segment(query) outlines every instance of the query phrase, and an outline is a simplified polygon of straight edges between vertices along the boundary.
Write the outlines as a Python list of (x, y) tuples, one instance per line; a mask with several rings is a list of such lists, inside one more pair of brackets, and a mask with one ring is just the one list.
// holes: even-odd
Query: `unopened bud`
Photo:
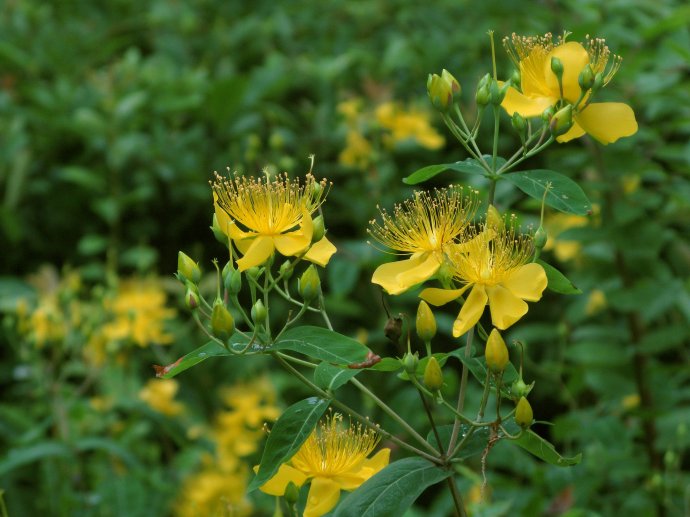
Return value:
[(312, 238), (311, 242), (315, 243), (319, 241), (324, 237), (325, 233), (325, 225), (323, 216), (321, 214), (312, 220), (313, 228)]
[(290, 260), (285, 260), (279, 269), (279, 274), (282, 278), (284, 280), (288, 280), (291, 278), (294, 271), (292, 264)]
[(592, 94), (596, 93), (599, 89), (603, 86), (604, 78), (603, 74), (600, 72), (596, 74), (595, 73), (594, 82), (592, 86)]
[(295, 505), (299, 499), (299, 492), (300, 490), (294, 482), (291, 481), (287, 484), (284, 495), (285, 500), (288, 505)]
[(319, 276), (316, 267), (312, 264), (303, 273), (298, 281), (298, 291), (306, 303), (309, 303), (318, 297), (321, 292), (321, 285)]
[(524, 429), (530, 427), (533, 421), (533, 411), (530, 404), (527, 399), (523, 395), (520, 399), (517, 405), (514, 418), (516, 423), (517, 424)]
[(316, 200), (320, 199), (321, 195), (323, 191), (323, 186), (320, 182), (315, 180), (311, 184), (311, 188), (313, 195), (314, 199)]
[(485, 358), (488, 368), (494, 373), (499, 373), (504, 370), (509, 361), (509, 352), (502, 337), (498, 331), (494, 327), (488, 338), (485, 351)]
[(493, 204), (488, 206), (486, 224), (487, 228), (494, 230), (497, 232), (503, 231), (505, 224), (504, 220), (500, 213)]
[(188, 287), (185, 294), (185, 304), (190, 310), (194, 310), (198, 308), (200, 304), (199, 294), (195, 289)]
[(534, 247), (540, 250), (543, 249), (546, 244), (548, 236), (546, 231), (541, 224), (535, 233), (533, 239)]
[(403, 357), (402, 361), (404, 370), (411, 376), (416, 376), (416, 369), (418, 364), (419, 358), (416, 352), (414, 354), (407, 352)]
[(242, 274), (239, 270), (235, 269), (228, 275), (224, 277), (224, 286), (231, 295), (236, 296), (240, 292), (242, 285)]
[(578, 83), (582, 91), (585, 92), (590, 89), (591, 89), (594, 84), (594, 73), (591, 65), (587, 64), (580, 73), (578, 77)]
[(568, 132), (573, 125), (572, 110), (572, 105), (568, 104), (555, 113), (549, 124), (550, 129), (552, 134), (556, 137), (560, 136)]
[(527, 123), (525, 118), (518, 113), (516, 111), (511, 118), (511, 124), (513, 128), (519, 136), (522, 142), (524, 142), (526, 136), (527, 128)]
[(436, 334), (437, 330), (436, 322), (433, 313), (425, 301), (420, 301), (416, 317), (416, 330), (417, 334), (425, 343), (431, 341)]
[(459, 82), (455, 78), (452, 74), (443, 68), (441, 77), (450, 85), (453, 96), (459, 96), (461, 93), (461, 86)]
[(178, 275), (180, 275), (182, 280), (188, 280), (196, 284), (199, 282), (201, 275), (200, 269), (197, 263), (193, 261), (190, 257), (181, 251), (178, 251)]
[(550, 122), (553, 117), (555, 113), (555, 107), (553, 106), (549, 106), (542, 112), (541, 116), (542, 120), (546, 122)]
[(518, 377), (511, 386), (511, 395), (514, 400), (518, 400), (523, 397), (525, 397), (529, 394), (534, 384), (534, 382), (528, 386), (521, 377)]
[(387, 338), (392, 342), (397, 345), (401, 336), (402, 332), (402, 319), (399, 315), (398, 317), (390, 317), (384, 327), (384, 333)]
[(217, 241), (226, 246), (229, 246), (229, 241), (228, 237), (221, 229), (218, 222), (218, 218), (214, 212), (212, 219), (212, 224), (211, 229), (213, 234)]
[(492, 80), (489, 87), (490, 97), (490, 101), (492, 105), (497, 106), (501, 105), (505, 97), (507, 90), (510, 86), (509, 83), (505, 83), (501, 86), (496, 80)]
[(484, 86), (477, 89), (476, 93), (475, 98), (477, 105), (483, 107), (489, 104), (491, 98), (489, 88), (488, 86)]
[(521, 80), (521, 76), (519, 70), (515, 69), (514, 69), (511, 75), (510, 80), (511, 85), (518, 87), (520, 86)]
[(224, 284), (229, 281), (230, 280), (228, 280), (234, 270), (233, 266), (232, 261), (228, 261), (224, 266), (221, 272), (221, 276), (223, 280)]
[(234, 333), (235, 325), (234, 319), (221, 300), (217, 300), (213, 307), (211, 319), (211, 328), (214, 335), (222, 339), (225, 339)]
[(251, 317), (253, 322), (257, 325), (261, 325), (266, 321), (267, 315), (267, 310), (262, 301), (263, 300), (258, 299), (254, 305), (251, 310)]
[(253, 266), (249, 268), (245, 271), (246, 275), (254, 280), (255, 280), (259, 277), (260, 270), (258, 266)]
[(439, 390), (443, 384), (443, 374), (440, 365), (434, 356), (431, 356), (428, 360), (424, 371), (423, 380), (425, 386), (433, 391)]
[(557, 77), (559, 84), (561, 83), (564, 69), (563, 63), (560, 59), (556, 57), (552, 57), (550, 63), (551, 69), (554, 74)]
[(451, 85), (443, 78), (436, 74), (429, 74), (427, 82), (427, 92), (433, 106), (438, 110), (444, 112), (448, 110), (452, 103), (453, 99), (453, 94)]

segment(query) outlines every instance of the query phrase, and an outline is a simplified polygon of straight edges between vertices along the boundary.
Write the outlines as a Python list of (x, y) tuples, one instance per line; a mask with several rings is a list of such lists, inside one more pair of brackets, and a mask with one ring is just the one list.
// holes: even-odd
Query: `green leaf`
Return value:
[[(487, 171), (478, 161), (472, 158), (468, 158), (464, 160), (452, 163), (433, 165), (427, 166), (414, 172), (407, 177), (403, 179), (404, 184), (415, 185), (426, 181), (444, 171), (449, 170), (471, 174), (486, 175)], [(497, 158), (497, 168), (505, 163), (504, 158)], [(484, 159), (490, 162), (491, 156), (485, 155)]]
[(568, 278), (555, 268), (549, 264), (539, 259), (536, 262), (544, 268), (548, 282), (548, 288), (552, 291), (562, 294), (582, 294), (582, 291), (573, 284)]
[(316, 367), (314, 374), (314, 381), (316, 385), (325, 390), (334, 391), (345, 384), (362, 370), (360, 369), (352, 369), (335, 366), (323, 361)]
[[(458, 453), (454, 458), (466, 459), (483, 452), (487, 445), (490, 437), (490, 430), (488, 426), (475, 428), (470, 437), (466, 440)], [(444, 451), (447, 451), (451, 436), (453, 425), (446, 425), (442, 426), (438, 426), (437, 429), (441, 442)], [(459, 432), (456, 444), (459, 443), (470, 430), (470, 426), (466, 425), (460, 425)], [(435, 434), (432, 429), (428, 434), (427, 439), (434, 447), (438, 447), (438, 442)]]
[(544, 198), (544, 191), (550, 182), (550, 188), (545, 200), (546, 204), (560, 211), (580, 215), (589, 215), (592, 209), (591, 204), (584, 192), (578, 184), (566, 176), (551, 170), (539, 169), (502, 174), (499, 178), (508, 180), (528, 195), (540, 201)]
[[(464, 354), (464, 348), (460, 348), (448, 354), (457, 358), (470, 369), (469, 370), (480, 383), (483, 387), (486, 380), (486, 375), (487, 369), (485, 360), (483, 356), (481, 358), (475, 357), (466, 358)], [(513, 399), (510, 389), (513, 382), (517, 379), (519, 375), (512, 363), (508, 363), (503, 373), (501, 388), (502, 397)], [(495, 376), (491, 375), (489, 382), (494, 391), (496, 387)]]
[[(564, 457), (557, 452), (554, 445), (549, 442), (532, 431), (528, 429), (519, 438), (506, 440), (509, 442), (517, 445), (535, 456), (552, 465), (559, 466), (569, 466), (576, 465), (582, 460), (582, 452), (572, 457)], [(508, 422), (503, 425), (510, 434), (519, 434), (520, 428), (513, 422)]]
[(297, 451), (308, 437), (329, 405), (330, 400), (312, 397), (296, 403), (286, 409), (274, 425), (268, 437), (263, 453), (257, 474), (248, 486), (248, 491), (252, 491), (260, 487), (273, 477), (281, 465), (290, 459)]
[(0, 463), (0, 475), (3, 475), (15, 469), (36, 461), (41, 461), (49, 457), (57, 457), (70, 458), (73, 454), (69, 447), (63, 443), (50, 441), (45, 441), (26, 447), (10, 449), (5, 458)]
[(368, 369), (379, 371), (389, 372), (390, 371), (396, 371), (402, 369), (402, 365), (399, 359), (390, 357), (384, 357), (377, 363)]
[(311, 326), (295, 327), (287, 331), (270, 347), (265, 350), (291, 350), (319, 360), (341, 365), (347, 365), (363, 361), (366, 357), (369, 349), (356, 340), (324, 328)]
[[(204, 345), (182, 357), (170, 365), (164, 366), (155, 365), (156, 376), (160, 378), (169, 379), (211, 357), (235, 355), (214, 341), (209, 341)], [(247, 342), (243, 336), (236, 335), (229, 338), (232, 342), (228, 345), (233, 348), (243, 347)]]
[(418, 457), (403, 459), (390, 464), (375, 475), (341, 501), (333, 517), (397, 517), (404, 514), (405, 512), (426, 488), (447, 478), (453, 473), (438, 467), (426, 460)]

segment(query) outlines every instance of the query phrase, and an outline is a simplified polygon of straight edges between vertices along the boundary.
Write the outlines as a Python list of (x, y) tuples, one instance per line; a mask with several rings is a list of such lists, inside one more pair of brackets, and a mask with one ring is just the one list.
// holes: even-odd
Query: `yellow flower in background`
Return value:
[(235, 175), (228, 179), (216, 174), (216, 181), (212, 184), (216, 217), (220, 228), (233, 242), (243, 256), (236, 262), (240, 271), (265, 263), (276, 250), (285, 257), (305, 254), (304, 258), (322, 266), (326, 265), (336, 248), (324, 237), (312, 246), (313, 226), (311, 214), (317, 210), (325, 198), (328, 184), (324, 180), (317, 182), (312, 174), (308, 174), (303, 184), (298, 179), (290, 180), (285, 173), (272, 180)]
[(381, 211), (382, 223), (372, 220), (368, 233), (377, 241), (397, 253), (412, 255), (407, 259), (381, 265), (376, 269), (371, 282), (382, 286), (389, 294), (397, 295), (435, 275), (443, 263), (455, 240), (464, 231), (477, 208), (477, 191), (470, 190), (466, 195), (462, 187), (435, 190), (433, 196), (427, 191), (416, 192), (413, 198), (395, 206), (392, 217), (385, 211)]
[[(508, 89), (502, 106), (510, 116), (517, 112), (524, 117), (536, 117), (541, 115), (545, 109), (563, 101), (573, 105), (573, 126), (556, 140), (560, 142), (566, 142), (579, 137), (587, 133), (603, 144), (612, 143), (622, 137), (630, 136), (637, 132), (638, 127), (633, 110), (627, 104), (608, 102), (591, 104), (592, 86), (597, 89), (607, 85), (620, 67), (621, 57), (612, 54), (602, 38), (588, 38), (585, 43), (567, 42), (563, 36), (554, 41), (552, 34), (536, 37), (515, 35), (504, 39), (504, 46), (521, 74), (520, 92), (514, 86)], [(563, 67), (561, 83), (552, 69), (552, 58), (559, 60)], [(590, 80), (583, 90), (580, 85), (580, 74), (591, 67)], [(595, 84), (597, 75), (601, 84)]]
[(577, 257), (580, 253), (582, 246), (579, 241), (560, 236), (569, 229), (587, 226), (591, 220), (590, 217), (561, 213), (551, 213), (544, 219), (544, 227), (549, 235), (543, 251), (552, 251), (556, 258), (561, 262), (566, 262)]
[(183, 412), (184, 406), (180, 403), (174, 400), (176, 394), (179, 388), (178, 382), (173, 379), (150, 379), (147, 383), (145, 387), (141, 389), (138, 395), (140, 400), (144, 401), (149, 407), (158, 412), (167, 416), (176, 416)]
[(386, 141), (390, 145), (407, 140), (413, 140), (421, 146), (431, 150), (440, 149), (445, 143), (445, 138), (433, 128), (430, 122), (430, 117), (428, 112), (411, 108), (407, 110), (395, 103), (387, 102), (378, 106), (375, 111), (375, 119), (381, 126), (390, 132)]
[(283, 496), (290, 481), (300, 488), (306, 481), (312, 480), (303, 517), (318, 517), (327, 513), (337, 505), (341, 490), (352, 491), (386, 466), (389, 461), (390, 449), (384, 448), (371, 458), (367, 458), (377, 445), (380, 437), (374, 432), (351, 424), (345, 427), (342, 422), (342, 415), (334, 413), (319, 425), (288, 463), (281, 465), (276, 475), (260, 488), (263, 492), (277, 496)]
[(538, 301), (547, 285), (547, 278), (542, 265), (529, 262), (533, 254), (533, 246), (531, 237), (518, 234), (511, 228), (501, 230), (471, 227), (464, 236), (460, 245), (455, 249), (450, 257), (455, 279), (465, 284), (462, 288), (453, 290), (430, 288), (423, 290), (419, 297), (434, 305), (442, 305), (460, 297), (470, 288), (470, 293), (464, 302), (453, 327), (453, 336), (458, 337), (470, 330), (480, 319), (487, 304), (489, 305), (493, 326), (501, 330), (508, 328), (528, 312), (527, 301)]
[(351, 129), (347, 131), (346, 141), (346, 145), (339, 155), (339, 162), (344, 165), (365, 169), (371, 161), (372, 153), (372, 146), (366, 138), (356, 129)]

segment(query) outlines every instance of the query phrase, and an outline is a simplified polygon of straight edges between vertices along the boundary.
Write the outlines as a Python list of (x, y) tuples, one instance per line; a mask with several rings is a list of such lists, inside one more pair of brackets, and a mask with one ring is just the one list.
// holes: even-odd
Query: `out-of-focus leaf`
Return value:
[[(520, 447), (546, 462), (552, 465), (559, 466), (571, 466), (576, 465), (582, 460), (582, 453), (578, 453), (577, 455), (570, 457), (563, 456), (557, 452), (554, 445), (538, 435), (529, 428), (521, 434), (518, 439), (509, 439), (507, 441)], [(504, 426), (509, 433), (515, 435), (520, 432), (520, 428), (513, 422), (507, 422)]]
[[(472, 158), (467, 159), (453, 163), (440, 164), (436, 165), (430, 165), (416, 171), (403, 179), (403, 182), (409, 185), (416, 185), (424, 182), (447, 170), (451, 170), (464, 173), (471, 174), (485, 175), (487, 171), (478, 161)], [(496, 160), (498, 168), (506, 162), (502, 157)], [(485, 154), (484, 159), (491, 163), (491, 157), (486, 155)]]
[(568, 278), (555, 268), (549, 264), (539, 259), (537, 262), (544, 268), (548, 282), (548, 288), (553, 291), (562, 294), (580, 294), (583, 292), (573, 284)]
[(584, 215), (591, 214), (592, 208), (591, 204), (581, 187), (567, 176), (551, 170), (538, 169), (502, 174), (500, 178), (510, 181), (528, 195), (540, 201), (544, 198), (544, 193), (548, 184), (550, 186), (544, 202), (548, 205), (563, 212)]
[(335, 364), (344, 365), (361, 362), (366, 358), (369, 349), (358, 341), (333, 331), (324, 328), (311, 326), (291, 328), (281, 335), (278, 340), (267, 350), (290, 350), (324, 361)]

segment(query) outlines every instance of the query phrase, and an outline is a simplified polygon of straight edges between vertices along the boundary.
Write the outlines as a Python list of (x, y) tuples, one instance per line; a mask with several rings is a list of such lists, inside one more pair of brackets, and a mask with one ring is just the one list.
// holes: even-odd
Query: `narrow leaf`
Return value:
[(156, 376), (160, 378), (169, 379), (211, 357), (220, 356), (227, 356), (232, 354), (222, 346), (213, 341), (209, 341), (204, 345), (180, 358), (175, 362), (165, 366), (153, 365), (156, 372)]
[(362, 370), (360, 369), (350, 369), (336, 366), (322, 361), (317, 367), (314, 372), (314, 381), (316, 385), (323, 389), (330, 391), (334, 391), (345, 384)]
[[(470, 437), (466, 439), (455, 458), (466, 459), (483, 452), (487, 446), (490, 436), (490, 429), (487, 427), (474, 428)], [(453, 425), (437, 426), (437, 429), (443, 450), (447, 451), (452, 433)], [(469, 425), (460, 425), (458, 437), (456, 443), (460, 443), (471, 429)], [(438, 442), (435, 434), (432, 429), (428, 434), (427, 441), (438, 448)]]
[(403, 459), (390, 464), (383, 469), (340, 502), (333, 517), (400, 517), (427, 488), (451, 476), (452, 472), (438, 467), (426, 460), (418, 457)]
[(555, 268), (549, 264), (541, 260), (536, 261), (544, 268), (548, 282), (548, 288), (553, 291), (562, 294), (582, 294), (582, 291), (573, 284), (568, 278)]
[[(559, 466), (570, 466), (578, 464), (582, 458), (582, 452), (572, 457), (564, 457), (556, 451), (555, 446), (531, 430), (527, 429), (519, 438), (507, 440), (509, 442), (517, 445), (535, 456), (552, 465)], [(515, 434), (519, 433), (519, 427), (513, 422), (509, 422), (503, 425), (511, 434)]]
[(286, 409), (273, 426), (267, 440), (257, 474), (248, 487), (249, 492), (261, 486), (274, 476), (281, 464), (285, 463), (296, 453), (315, 427), (323, 414), (329, 406), (329, 400), (312, 397), (296, 403)]
[(37, 461), (42, 461), (50, 457), (72, 458), (73, 452), (66, 444), (55, 441), (45, 441), (30, 446), (10, 449), (7, 454), (0, 462), (0, 475), (4, 475), (12, 470)]
[[(422, 183), (447, 170), (451, 170), (471, 174), (485, 175), (487, 171), (478, 161), (472, 158), (468, 158), (464, 160), (452, 163), (431, 165), (418, 170), (403, 179), (403, 182), (409, 185), (414, 185)], [(499, 167), (506, 161), (502, 158), (497, 158), (497, 167)], [(485, 155), (484, 158), (489, 164), (491, 160), (491, 156)]]
[(361, 362), (366, 358), (369, 349), (356, 340), (324, 328), (311, 326), (305, 326), (288, 329), (268, 350), (291, 350), (332, 364), (346, 365)]
[(554, 171), (542, 169), (508, 173), (501, 175), (500, 178), (508, 180), (528, 195), (540, 201), (544, 198), (544, 192), (547, 185), (551, 185), (545, 199), (546, 204), (560, 211), (580, 215), (589, 215), (592, 210), (591, 204), (584, 192), (578, 184), (566, 176)]

